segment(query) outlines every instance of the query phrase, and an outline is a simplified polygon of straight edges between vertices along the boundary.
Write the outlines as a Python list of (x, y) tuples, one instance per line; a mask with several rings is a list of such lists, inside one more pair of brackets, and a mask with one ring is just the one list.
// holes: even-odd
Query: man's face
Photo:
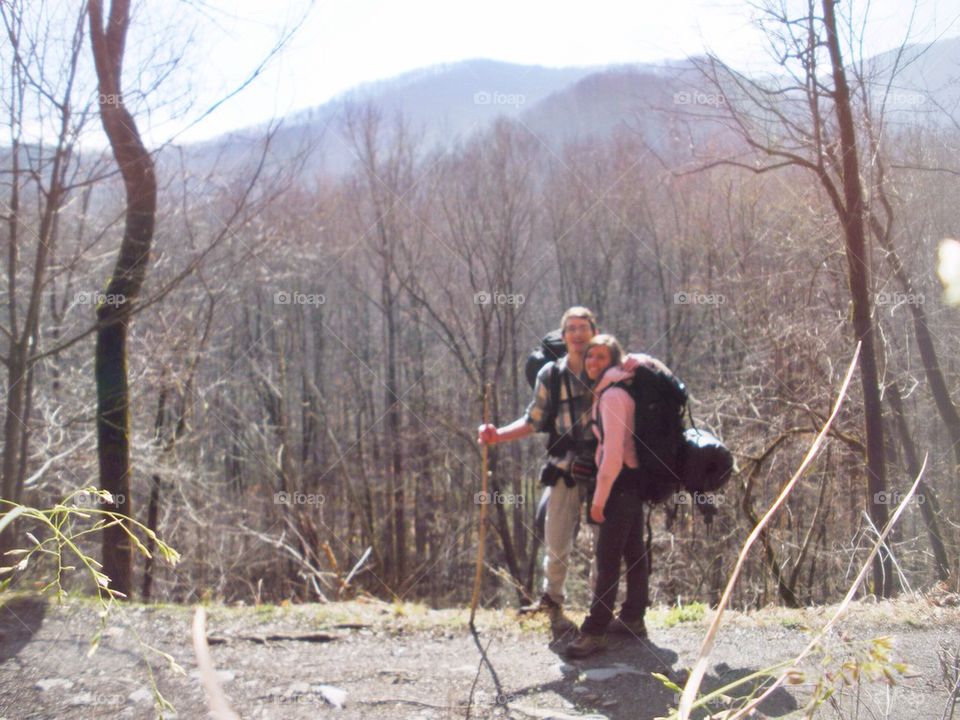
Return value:
[(563, 337), (568, 353), (573, 353), (582, 354), (585, 350), (588, 343), (595, 333), (588, 319), (571, 317), (567, 319), (563, 332)]

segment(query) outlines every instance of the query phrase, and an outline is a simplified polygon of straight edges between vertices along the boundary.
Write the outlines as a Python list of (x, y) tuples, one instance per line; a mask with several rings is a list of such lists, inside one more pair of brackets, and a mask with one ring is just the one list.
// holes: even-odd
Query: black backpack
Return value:
[(537, 376), (543, 366), (552, 361), (557, 361), (567, 354), (566, 347), (562, 337), (562, 333), (559, 329), (550, 332), (542, 338), (540, 345), (528, 355), (524, 370), (527, 381), (531, 388), (534, 388)]
[[(634, 416), (635, 426), (634, 441), (638, 462), (638, 479), (641, 483), (641, 495), (646, 502), (663, 503), (682, 488), (682, 465), (685, 440), (683, 418), (688, 397), (685, 385), (665, 366), (655, 369), (642, 364), (635, 372), (632, 379), (607, 387), (623, 387), (635, 402)], [(599, 425), (600, 433), (603, 438), (603, 427)]]
[(697, 428), (690, 428), (684, 432), (684, 444), (682, 456), (682, 467), (681, 480), (684, 488), (691, 494), (716, 492), (728, 482), (734, 470), (735, 465), (733, 455), (720, 439), (708, 431)]

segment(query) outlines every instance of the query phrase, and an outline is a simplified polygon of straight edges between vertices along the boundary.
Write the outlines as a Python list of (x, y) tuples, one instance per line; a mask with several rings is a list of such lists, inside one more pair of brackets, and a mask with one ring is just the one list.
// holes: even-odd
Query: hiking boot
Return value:
[(565, 653), (568, 658), (585, 658), (606, 648), (607, 646), (607, 639), (606, 635), (597, 635), (581, 633), (577, 639), (567, 645)]
[(647, 638), (647, 633), (643, 618), (631, 621), (626, 621), (618, 616), (607, 626), (607, 632), (613, 634), (625, 634), (632, 635), (638, 638)]
[(577, 624), (568, 617), (567, 617), (562, 608), (558, 606), (555, 612), (549, 616), (550, 618), (551, 631), (557, 636), (563, 635), (569, 632), (577, 630)]
[(543, 612), (547, 614), (551, 622), (555, 622), (558, 617), (563, 615), (561, 605), (552, 599), (548, 594), (544, 593), (538, 601), (530, 605), (522, 606), (517, 612), (522, 615), (539, 613)]

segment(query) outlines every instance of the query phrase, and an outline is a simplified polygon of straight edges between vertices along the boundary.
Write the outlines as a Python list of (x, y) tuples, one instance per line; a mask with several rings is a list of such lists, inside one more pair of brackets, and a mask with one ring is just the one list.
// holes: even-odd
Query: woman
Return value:
[[(585, 369), (589, 379), (595, 382), (592, 412), (593, 428), (599, 442), (596, 455), (597, 473), (596, 487), (590, 509), (591, 518), (600, 525), (596, 548), (597, 578), (590, 612), (581, 627), (579, 637), (566, 648), (569, 657), (585, 657), (605, 648), (607, 632), (628, 633), (638, 637), (647, 636), (643, 619), (648, 600), (647, 559), (643, 539), (643, 509), (639, 491), (638, 463), (634, 441), (634, 400), (625, 388), (614, 385), (633, 377), (619, 365), (624, 353), (616, 339), (610, 335), (600, 334), (589, 340), (585, 357)], [(618, 618), (613, 618), (622, 558), (626, 564), (627, 595)]]

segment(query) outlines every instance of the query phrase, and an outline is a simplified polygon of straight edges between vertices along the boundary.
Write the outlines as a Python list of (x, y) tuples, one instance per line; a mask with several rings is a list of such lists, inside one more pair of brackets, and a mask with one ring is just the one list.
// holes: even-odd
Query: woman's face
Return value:
[(585, 359), (585, 369), (590, 380), (594, 381), (600, 378), (604, 372), (611, 364), (611, 356), (610, 349), (603, 345), (595, 345), (588, 349)]

